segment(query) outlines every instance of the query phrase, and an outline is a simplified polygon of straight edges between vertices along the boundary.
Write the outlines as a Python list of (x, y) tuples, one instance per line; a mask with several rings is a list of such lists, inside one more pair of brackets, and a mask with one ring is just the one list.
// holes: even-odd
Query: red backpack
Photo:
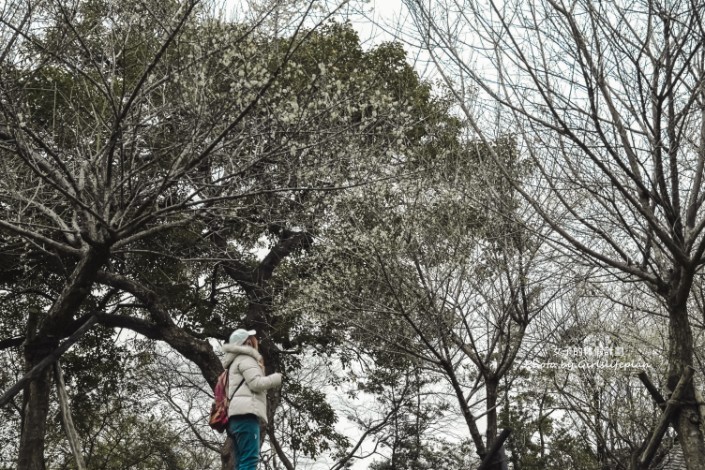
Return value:
[(243, 383), (244, 383), (244, 379), (233, 392), (229, 399), (227, 395), (229, 376), (229, 368), (226, 368), (218, 377), (216, 385), (214, 389), (214, 401), (212, 405), (209, 420), (209, 426), (221, 434), (226, 429), (229, 417), (228, 414), (229, 402)]

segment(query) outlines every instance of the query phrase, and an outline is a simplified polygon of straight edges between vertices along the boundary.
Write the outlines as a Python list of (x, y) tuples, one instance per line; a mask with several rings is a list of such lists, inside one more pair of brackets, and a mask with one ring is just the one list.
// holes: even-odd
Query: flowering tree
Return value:
[[(280, 190), (279, 183), (268, 187), (255, 185), (268, 173), (261, 168), (271, 152), (252, 152), (250, 129), (242, 123), (254, 111), (305, 37), (300, 33), (306, 14), (289, 24), (288, 39), (268, 57), (262, 57), (257, 29), (269, 10), (252, 22), (234, 26), (209, 25), (207, 5), (198, 3), (56, 3), (49, 5), (17, 2), (3, 12), (2, 84), (0, 91), (3, 180), (0, 194), (5, 252), (10, 294), (19, 302), (40, 307), (34, 316), (21, 311), (18, 323), (8, 326), (16, 336), (5, 347), (22, 344), (25, 368), (31, 371), (85, 320), (82, 310), (106, 316), (101, 321), (107, 325), (119, 324), (166, 342), (199, 366), (206, 380), (213, 382), (221, 367), (209, 343), (183, 330), (155, 291), (124, 274), (123, 268), (129, 261), (125, 252), (174, 229), (191, 226), (218, 201), (227, 201)], [(47, 368), (26, 385), (18, 463), (19, 468), (44, 468), (43, 451), (50, 382)], [(148, 315), (118, 318), (103, 313), (120, 292), (128, 292)], [(96, 291), (97, 283), (110, 287), (109, 291)], [(257, 57), (256, 67), (244, 67)]]
[[(263, 336), (262, 348), (269, 370), (296, 366), (296, 361), (287, 362), (276, 343), (292, 347), (311, 339), (290, 333), (296, 317), (271, 309), (271, 297), (281, 293), (303, 263), (286, 263), (311, 245), (331, 214), (335, 193), (400, 175), (392, 172), (410, 141), (423, 139), (424, 112), (430, 110), (428, 88), (408, 79), (415, 76), (397, 47), (383, 46), (365, 53), (351, 28), (333, 25), (321, 30), (313, 11), (331, 13), (323, 4), (311, 3), (303, 13), (257, 6), (254, 19), (229, 22), (212, 15), (209, 4), (197, 2), (96, 2), (38, 4), (17, 2), (3, 12), (0, 94), (0, 149), (5, 177), (0, 184), (0, 214), (3, 312), (1, 348), (12, 353), (19, 351), (26, 372), (52, 356), (60, 343), (94, 316), (104, 328), (93, 330), (67, 365), (68, 379), (80, 392), (100, 386), (89, 379), (91, 373), (115, 374), (114, 385), (128, 378), (132, 362), (106, 358), (126, 354), (125, 347), (112, 345), (113, 328), (128, 329), (147, 339), (163, 341), (197, 367), (206, 383), (213, 384), (222, 367), (208, 339), (224, 339), (239, 323), (257, 328)], [(50, 377), (47, 369), (27, 378), (23, 405), (16, 408), (23, 424), (19, 439), (18, 468), (44, 469), (46, 420), (50, 405)], [(309, 399), (327, 433), (311, 436), (313, 453), (324, 441), (338, 439), (331, 430), (335, 420), (325, 405)], [(288, 468), (294, 468), (285, 451), (272, 439), (280, 460)], [(274, 396), (270, 409), (273, 415), (279, 398)]]
[[(464, 449), (473, 448), (482, 461), (499, 435), (498, 418), (517, 366), (527, 358), (524, 339), (534, 318), (562, 291), (558, 276), (552, 276), (550, 251), (522, 225), (531, 219), (532, 208), (522, 204), (512, 186), (487, 156), (491, 150), (501, 154), (506, 165), (514, 167), (514, 178), (525, 178), (531, 168), (518, 159), (512, 140), (502, 140), (490, 145), (464, 140), (462, 122), (440, 117), (431, 138), (409, 155), (414, 173), (400, 181), (380, 185), (362, 195), (351, 195), (342, 202), (350, 213), (328, 232), (323, 258), (332, 260), (308, 282), (299, 309), (317, 312), (312, 325), (339, 333), (352, 352), (341, 353), (350, 366), (355, 392), (371, 395), (378, 405), (385, 404), (384, 411), (376, 409), (377, 421), (363, 415), (355, 419), (369, 433), (373, 431), (390, 452), (388, 465), (431, 469), (441, 461), (450, 468), (462, 468), (479, 463), (466, 458), (443, 460), (444, 451), (465, 441)], [(457, 416), (463, 424), (443, 422), (449, 436), (432, 432), (450, 415)], [(546, 228), (539, 221), (533, 228), (539, 233)], [(501, 468), (500, 458), (489, 468)]]

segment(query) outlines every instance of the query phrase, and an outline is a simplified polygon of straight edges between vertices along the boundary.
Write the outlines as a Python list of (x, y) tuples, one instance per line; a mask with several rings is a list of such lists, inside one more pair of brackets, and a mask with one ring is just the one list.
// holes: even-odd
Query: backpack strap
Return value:
[(229, 401), (231, 401), (235, 394), (243, 384), (245, 381), (245, 379), (243, 378), (239, 385), (236, 388), (233, 392), (229, 399)]
[[(237, 386), (231, 395), (228, 401), (228, 402), (232, 401), (232, 399), (239, 389), (243, 384), (245, 381), (244, 375), (243, 378), (239, 385)], [(232, 368), (232, 363), (229, 368), (228, 368), (229, 370), (231, 366)]]

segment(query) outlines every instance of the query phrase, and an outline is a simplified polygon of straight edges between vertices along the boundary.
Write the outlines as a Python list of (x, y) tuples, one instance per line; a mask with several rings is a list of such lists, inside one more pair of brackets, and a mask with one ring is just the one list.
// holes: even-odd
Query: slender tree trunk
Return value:
[(486, 455), (487, 449), (482, 439), (482, 436), (477, 425), (476, 419), (473, 414), (465, 399), (465, 395), (452, 367), (449, 361), (445, 361), (442, 365), (449, 379), (458, 403), (476, 449), (477, 454), (482, 460)]
[(62, 425), (74, 457), (77, 470), (86, 470), (86, 466), (82, 452), (82, 448), (78, 434), (74, 425), (68, 395), (60, 362), (57, 360), (54, 364), (54, 380), (56, 385), (57, 393), (60, 405)]
[(596, 390), (593, 392), (592, 405), (594, 412), (594, 423), (593, 423), (596, 441), (596, 456), (601, 470), (609, 470), (610, 468), (608, 458), (606, 437), (603, 431), (603, 421), (600, 397), (600, 391)]

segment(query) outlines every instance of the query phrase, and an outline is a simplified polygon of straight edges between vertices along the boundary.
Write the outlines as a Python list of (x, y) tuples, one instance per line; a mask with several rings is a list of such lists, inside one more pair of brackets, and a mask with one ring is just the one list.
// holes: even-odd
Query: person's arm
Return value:
[(263, 375), (262, 370), (254, 357), (246, 357), (239, 363), (239, 370), (246, 382), (249, 389), (254, 392), (258, 392), (281, 386), (281, 374), (277, 373), (274, 373), (268, 376)]

